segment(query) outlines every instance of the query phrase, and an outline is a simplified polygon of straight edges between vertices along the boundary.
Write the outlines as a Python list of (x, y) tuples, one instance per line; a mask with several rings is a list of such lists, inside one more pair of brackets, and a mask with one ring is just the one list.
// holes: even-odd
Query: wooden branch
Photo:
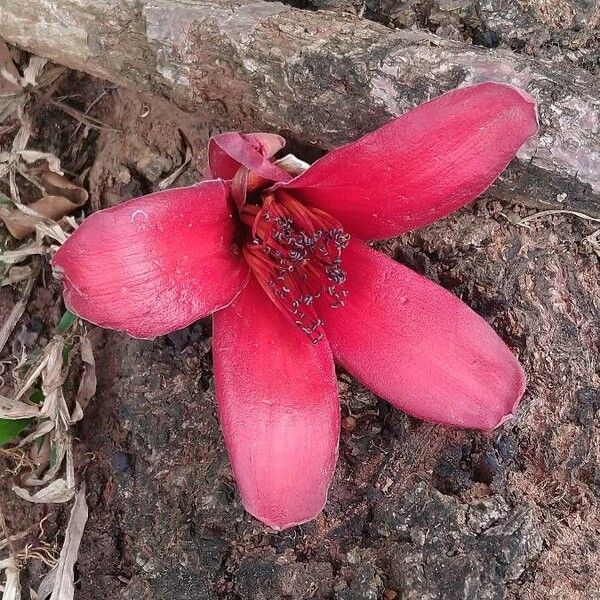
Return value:
[(160, 93), (189, 109), (211, 106), (216, 126), (235, 128), (266, 128), (280, 131), (300, 142), (326, 148), (349, 141), (424, 100), (454, 87), (490, 79), (513, 83), (529, 90), (539, 101), (542, 130), (536, 141), (527, 147), (492, 191), (501, 198), (547, 208), (569, 208), (600, 216), (600, 86), (590, 73), (502, 51), (494, 51), (444, 40), (429, 34), (395, 30), (355, 17), (297, 10), (276, 2), (208, 0), (3, 0), (0, 10), (0, 34), (6, 40), (52, 60), (128, 86)]

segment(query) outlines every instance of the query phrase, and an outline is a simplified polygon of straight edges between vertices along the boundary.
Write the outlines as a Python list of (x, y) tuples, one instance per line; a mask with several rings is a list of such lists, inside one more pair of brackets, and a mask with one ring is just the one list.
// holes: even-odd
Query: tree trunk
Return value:
[(600, 217), (600, 150), (598, 145), (600, 104), (600, 85), (590, 73), (570, 67), (563, 69), (554, 62), (447, 41), (430, 34), (393, 30), (355, 16), (298, 10), (277, 2), (212, 0), (3, 0), (0, 10), (0, 37), (54, 61), (134, 88), (156, 91), (189, 109), (206, 104), (213, 106), (215, 123), (228, 128), (260, 127), (275, 130), (325, 149), (352, 140), (420, 102), (454, 87), (491, 79), (512, 83), (528, 90), (539, 100), (542, 129), (537, 139), (526, 148), (494, 189), (499, 196), (537, 207), (574, 209)]

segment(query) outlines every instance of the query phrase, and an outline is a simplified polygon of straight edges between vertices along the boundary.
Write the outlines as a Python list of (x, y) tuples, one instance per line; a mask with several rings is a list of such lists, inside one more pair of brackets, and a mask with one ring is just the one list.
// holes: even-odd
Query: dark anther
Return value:
[(318, 317), (314, 306), (316, 298), (325, 297), (333, 307), (343, 306), (347, 292), (340, 287), (346, 282), (346, 273), (342, 267), (341, 253), (350, 238), (332, 218), (292, 200), (269, 197), (262, 209), (248, 210), (248, 215), (254, 218), (253, 230), (255, 234), (246, 248), (257, 262), (253, 270), (256, 276), (268, 282), (269, 295), (281, 307), (293, 314), (296, 325), (316, 344), (323, 338), (323, 322)]

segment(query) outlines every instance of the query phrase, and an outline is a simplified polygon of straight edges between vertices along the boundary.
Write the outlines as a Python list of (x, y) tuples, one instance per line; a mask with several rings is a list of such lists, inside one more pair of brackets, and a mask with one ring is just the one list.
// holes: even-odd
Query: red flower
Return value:
[(91, 215), (54, 256), (54, 264), (64, 277), (66, 307), (88, 321), (141, 338), (151, 338), (186, 326), (213, 313), (213, 354), (219, 415), (234, 472), (247, 511), (277, 530), (310, 520), (322, 509), (337, 459), (340, 419), (334, 360), (381, 397), (414, 416), (437, 423), (492, 430), (511, 417), (524, 390), (524, 374), (516, 359), (487, 323), (452, 294), (367, 246), (364, 241), (395, 236), (448, 215), (480, 195), (507, 165), (522, 144), (537, 131), (535, 103), (527, 94), (510, 86), (488, 83), (449, 92), (419, 107), (357, 141), (334, 150), (295, 177), (270, 158), (285, 144), (278, 135), (225, 133), (210, 140), (209, 159), (213, 180), (145, 196)]

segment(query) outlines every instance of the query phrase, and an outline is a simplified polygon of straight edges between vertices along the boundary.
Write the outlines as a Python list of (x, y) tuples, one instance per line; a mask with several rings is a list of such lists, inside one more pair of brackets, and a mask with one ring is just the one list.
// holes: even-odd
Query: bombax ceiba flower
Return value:
[(193, 186), (154, 193), (92, 214), (57, 252), (52, 262), (64, 280), (64, 300), (70, 311), (99, 326), (124, 331), (137, 338), (152, 338), (184, 327), (208, 315), (213, 314), (213, 355), (218, 413), (234, 473), (247, 511), (277, 530), (313, 519), (324, 505), (336, 463), (340, 426), (340, 410), (334, 361), (396, 408), (433, 423), (488, 430), (510, 419), (524, 391), (524, 374), (515, 357), (488, 324), (454, 295), (365, 244), (370, 240), (389, 238), (432, 223), (472, 201), (488, 187), (538, 128), (534, 99), (508, 84), (485, 83), (452, 91), (414, 109), (359, 140), (332, 151), (306, 169), (299, 161), (272, 159), (285, 142), (277, 135), (226, 133), (210, 139), (209, 166), (212, 178)]

